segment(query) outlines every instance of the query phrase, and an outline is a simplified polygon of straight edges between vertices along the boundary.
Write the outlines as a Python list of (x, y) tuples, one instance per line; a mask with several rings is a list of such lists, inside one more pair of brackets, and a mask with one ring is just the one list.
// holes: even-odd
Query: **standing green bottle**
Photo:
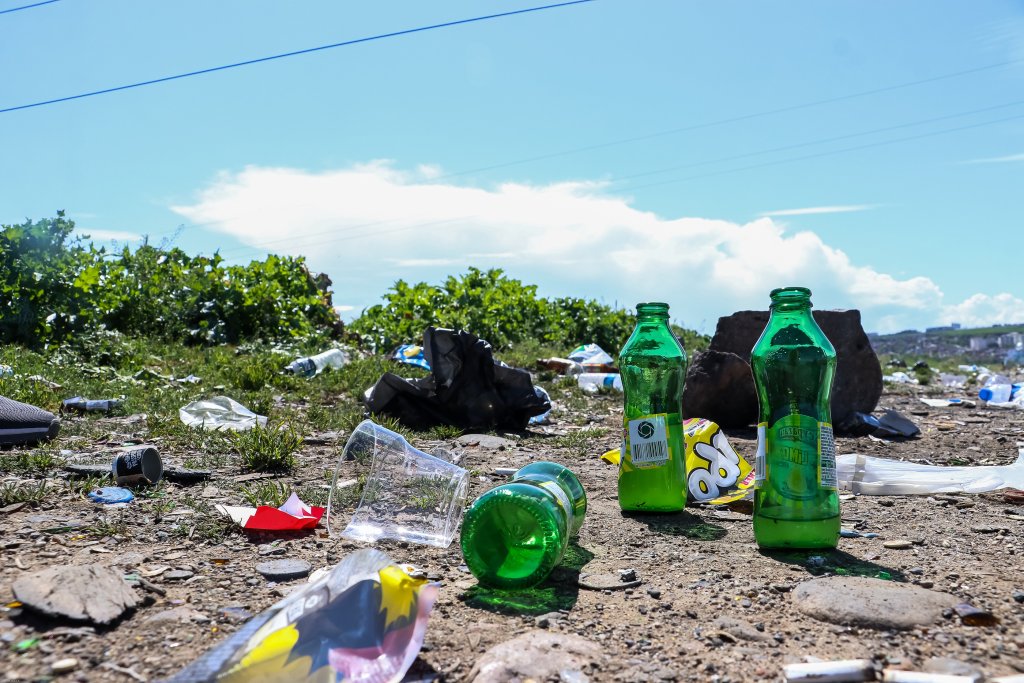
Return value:
[(669, 326), (668, 305), (664, 303), (642, 303), (637, 305), (637, 325), (620, 353), (619, 364), (624, 392), (624, 412), (623, 439), (618, 480), (618, 500), (623, 511), (669, 512), (682, 510), (686, 503), (685, 449), (681, 413), (681, 406), (687, 363), (685, 351)]
[(757, 453), (755, 463), (754, 535), (761, 548), (835, 548), (838, 540), (840, 522), (834, 443), (830, 412), (830, 395), (836, 364), (834, 348), (811, 315), (810, 290), (800, 287), (787, 287), (771, 291), (771, 312), (767, 326), (752, 351), (751, 364), (760, 406)]
[(563, 466), (550, 462), (535, 462), (517, 470), (511, 482), (492, 489), (475, 500), (465, 514), (461, 535), (461, 547), (466, 564), (481, 584), (501, 588), (519, 588), (531, 586), (542, 581), (561, 560), (571, 537), (577, 534), (583, 522), (587, 506), (585, 491), (574, 474)]

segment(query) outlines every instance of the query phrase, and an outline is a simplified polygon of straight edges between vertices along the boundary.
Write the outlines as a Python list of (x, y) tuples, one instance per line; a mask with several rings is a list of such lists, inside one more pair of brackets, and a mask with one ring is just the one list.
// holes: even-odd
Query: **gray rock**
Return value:
[(943, 611), (959, 602), (954, 596), (906, 584), (861, 577), (837, 577), (819, 578), (801, 583), (793, 593), (793, 603), (798, 610), (816, 619), (834, 624), (882, 629), (906, 629), (933, 623), (941, 617)]
[(757, 642), (771, 640), (768, 635), (758, 630), (753, 626), (747, 622), (731, 617), (723, 616), (718, 618), (713, 622), (713, 626), (719, 630), (729, 634), (738, 640), (753, 641)]
[(209, 617), (193, 608), (186, 605), (181, 605), (149, 616), (145, 621), (148, 624), (177, 623), (187, 623), (192, 622), (201, 623), (205, 623), (210, 621)]
[[(836, 311), (815, 309), (813, 316), (835, 348), (837, 355), (837, 369), (832, 392), (832, 421), (837, 425), (854, 412), (871, 413), (877, 405), (882, 389), (882, 373), (880, 364), (861, 325), (860, 314), (857, 310)], [(767, 323), (769, 315), (767, 311), (742, 311), (720, 318), (708, 351), (735, 355), (748, 364), (750, 353)], [(752, 378), (748, 379), (736, 368), (734, 359), (723, 360), (721, 356), (702, 361), (699, 354), (693, 361), (693, 366), (705, 373), (719, 365), (726, 374), (721, 381), (712, 384), (721, 396), (737, 404), (737, 409), (718, 415), (707, 413), (700, 415), (726, 426), (722, 419), (730, 420), (733, 427), (751, 423), (754, 414), (745, 422), (739, 422), (751, 403), (756, 406)], [(713, 401), (714, 397), (697, 398), (706, 382), (701, 383), (701, 377), (694, 373), (694, 385), (688, 372), (685, 393), (695, 392), (689, 399), (684, 393), (684, 414), (688, 414), (686, 404), (699, 405), (698, 401)], [(716, 407), (701, 405), (705, 409)]]
[(119, 618), (125, 611), (135, 608), (139, 601), (137, 595), (123, 579), (121, 572), (98, 565), (68, 565), (52, 567), (23, 576), (14, 582), (12, 588), (14, 597), (28, 607), (49, 616), (60, 617), (99, 624), (108, 624)]
[(256, 565), (256, 571), (269, 581), (280, 582), (294, 580), (308, 576), (311, 570), (311, 564), (303, 560), (287, 558), (285, 559), (263, 562)]
[(78, 660), (75, 658), (65, 658), (54, 662), (51, 666), (51, 672), (56, 675), (62, 675), (70, 672), (74, 670), (78, 667)]
[(482, 434), (469, 434), (459, 437), (455, 442), (462, 446), (477, 446), (484, 449), (493, 450), (502, 450), (512, 448), (516, 445), (514, 441), (498, 436)]
[(194, 577), (194, 572), (182, 569), (177, 570), (172, 570), (167, 572), (162, 575), (165, 580), (174, 581), (182, 581)]
[(604, 657), (601, 649), (597, 644), (576, 636), (539, 630), (534, 630), (493, 647), (478, 659), (467, 679), (473, 683), (503, 683), (513, 680), (531, 680), (542, 681), (550, 679), (580, 681), (589, 681), (583, 669), (602, 664)]
[(682, 405), (684, 418), (703, 417), (711, 420), (726, 428), (745, 426), (754, 422), (757, 416), (758, 404), (751, 369), (747, 361), (734, 353), (710, 350), (694, 355), (687, 372)]

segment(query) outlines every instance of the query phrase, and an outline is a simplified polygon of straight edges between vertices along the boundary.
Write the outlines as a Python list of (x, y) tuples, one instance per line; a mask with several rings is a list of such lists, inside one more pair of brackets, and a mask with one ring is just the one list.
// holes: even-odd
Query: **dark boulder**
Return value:
[(682, 405), (684, 418), (703, 417), (711, 420), (723, 427), (739, 427), (748, 425), (756, 420), (758, 405), (752, 374), (748, 362), (734, 353), (709, 350), (695, 355), (688, 369)]
[[(720, 318), (708, 351), (695, 357), (687, 376), (686, 392), (683, 400), (684, 414), (708, 418), (724, 426), (749, 425), (756, 417), (757, 400), (749, 370), (750, 353), (767, 323), (769, 315), (768, 311), (742, 311)], [(882, 372), (880, 364), (861, 325), (859, 310), (815, 310), (813, 316), (835, 348), (837, 355), (837, 369), (832, 392), (832, 418), (835, 425), (841, 424), (855, 412), (870, 414), (876, 406), (882, 391)], [(731, 354), (746, 363), (747, 375), (743, 376)], [(718, 396), (704, 396), (712, 391)], [(706, 360), (701, 357), (706, 354), (711, 355)], [(748, 408), (752, 401), (753, 412)]]

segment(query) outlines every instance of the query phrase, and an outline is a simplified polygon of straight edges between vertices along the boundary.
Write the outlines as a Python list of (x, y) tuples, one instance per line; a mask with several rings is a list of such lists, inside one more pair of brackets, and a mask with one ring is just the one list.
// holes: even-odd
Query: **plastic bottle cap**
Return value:
[(993, 393), (991, 389), (987, 388), (983, 388), (979, 390), (979, 398), (985, 401), (989, 401), (992, 399)]

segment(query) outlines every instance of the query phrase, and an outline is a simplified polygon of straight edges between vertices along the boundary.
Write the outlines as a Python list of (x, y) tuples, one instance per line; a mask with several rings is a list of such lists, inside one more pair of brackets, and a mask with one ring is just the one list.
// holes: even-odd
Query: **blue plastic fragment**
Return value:
[(133, 493), (127, 489), (119, 487), (102, 487), (88, 492), (88, 498), (93, 502), (103, 504), (109, 504), (128, 503), (134, 499)]
[(863, 535), (856, 530), (842, 529), (840, 531), (840, 536), (844, 538), (855, 538), (860, 537)]

